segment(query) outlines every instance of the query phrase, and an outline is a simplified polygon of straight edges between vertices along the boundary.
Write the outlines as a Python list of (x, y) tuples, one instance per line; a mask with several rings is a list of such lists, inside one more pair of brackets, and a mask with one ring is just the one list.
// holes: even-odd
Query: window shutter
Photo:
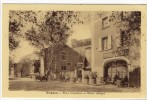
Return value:
[(110, 26), (110, 16), (108, 16), (108, 26)]
[(102, 40), (103, 39), (99, 38), (99, 51), (102, 51)]
[(108, 35), (108, 49), (111, 49), (112, 47), (112, 36), (110, 35)]

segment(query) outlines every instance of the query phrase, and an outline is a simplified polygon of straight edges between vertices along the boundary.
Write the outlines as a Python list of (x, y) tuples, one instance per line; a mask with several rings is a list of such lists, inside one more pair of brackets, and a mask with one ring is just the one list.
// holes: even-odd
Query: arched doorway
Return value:
[(125, 77), (129, 77), (128, 72), (128, 65), (126, 61), (122, 60), (115, 60), (111, 61), (106, 64), (105, 63), (104, 70), (104, 76), (105, 78), (109, 77), (111, 80), (112, 81), (113, 81), (116, 74), (117, 76), (118, 74), (119, 78), (124, 79)]

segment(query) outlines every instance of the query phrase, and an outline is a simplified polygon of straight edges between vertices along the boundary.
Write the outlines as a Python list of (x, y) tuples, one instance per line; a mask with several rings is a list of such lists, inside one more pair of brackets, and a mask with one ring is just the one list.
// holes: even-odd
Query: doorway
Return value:
[(104, 68), (104, 76), (105, 78), (109, 77), (111, 80), (112, 82), (113, 80), (116, 74), (117, 76), (118, 74), (119, 78), (124, 79), (126, 77), (128, 77), (128, 69), (127, 62), (120, 60), (118, 61), (112, 61), (106, 64)]

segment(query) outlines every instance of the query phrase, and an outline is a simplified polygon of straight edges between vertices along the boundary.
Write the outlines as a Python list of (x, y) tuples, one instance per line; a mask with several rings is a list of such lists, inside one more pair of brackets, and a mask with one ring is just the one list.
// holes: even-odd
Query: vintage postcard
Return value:
[(144, 98), (146, 95), (146, 65), (145, 61), (146, 47), (145, 43), (146, 39), (146, 5), (60, 5), (38, 4), (3, 4), (3, 22), (2, 24), (3, 28), (2, 32), (3, 38), (3, 54), (2, 61), (3, 59), (2, 74), (2, 89), (3, 97), (9, 97), (48, 98), (119, 98)]

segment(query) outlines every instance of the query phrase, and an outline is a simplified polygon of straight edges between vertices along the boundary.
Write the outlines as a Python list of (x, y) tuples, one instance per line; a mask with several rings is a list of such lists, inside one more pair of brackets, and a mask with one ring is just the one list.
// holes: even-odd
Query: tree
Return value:
[(26, 28), (27, 24), (29, 23), (29, 24), (34, 22), (36, 17), (36, 13), (35, 13), (31, 11), (26, 11), (14, 10), (10, 10), (9, 13), (9, 51), (10, 49), (9, 56), (10, 54), (9, 59), (9, 68), (10, 70), (12, 66), (13, 69), (15, 63), (17, 62), (14, 61), (14, 57), (13, 52), (15, 52), (15, 51), (19, 46), (20, 41), (24, 38), (24, 29), (28, 30), (27, 29), (29, 28)]
[(19, 46), (19, 41), (15, 38), (18, 38), (16, 37), (20, 35), (18, 33), (19, 29), (18, 24), (16, 21), (12, 22), (10, 20), (9, 25), (9, 34), (10, 32), (9, 37), (9, 46), (10, 50), (14, 50), (15, 49)]
[[(120, 45), (126, 44), (125, 45), (129, 48), (129, 52), (127, 56), (126, 57), (132, 61), (134, 67), (136, 67), (140, 66), (140, 62), (137, 61), (140, 61), (140, 50), (141, 44), (140, 46), (141, 38), (141, 12), (139, 11), (133, 11), (125, 12), (127, 11), (123, 11), (119, 12), (113, 12), (111, 17), (110, 18), (110, 22), (118, 23), (117, 24), (117, 28), (121, 30), (122, 33), (123, 31), (123, 36), (120, 38), (123, 40), (120, 40), (125, 42), (120, 42)], [(119, 49), (123, 49), (123, 46), (120, 46), (120, 48), (118, 48), (114, 49), (114, 53), (115, 52)], [(115, 45), (116, 41), (113, 41), (114, 45)]]
[[(15, 28), (18, 29), (15, 33), (20, 33), (20, 35), (18, 36), (13, 32), (9, 33), (13, 35), (12, 36), (16, 36), (19, 38), (17, 42), (16, 40), (16, 38), (13, 39), (18, 43), (17, 44), (16, 46), (13, 41), (9, 41), (9, 44), (13, 44), (15, 48), (14, 48), (10, 50), (16, 49), (19, 45), (19, 40), (20, 38), (24, 38), (30, 42), (31, 44), (32, 45), (40, 49), (41, 53), (40, 56), (42, 56), (44, 54), (44, 50), (42, 49), (49, 48), (47, 47), (51, 48), (51, 58), (55, 57), (54, 56), (54, 52), (52, 48), (54, 48), (55, 45), (59, 44), (64, 45), (67, 41), (68, 37), (72, 34), (72, 29), (73, 25), (80, 23), (82, 23), (83, 22), (79, 20), (78, 15), (80, 14), (79, 12), (67, 11), (11, 11), (10, 14), (10, 21), (13, 20), (13, 22), (17, 23), (19, 23), (14, 26), (18, 26)], [(27, 31), (22, 33), (22, 30), (28, 25), (30, 26), (27, 30)], [(10, 37), (10, 39), (12, 39), (14, 38)], [(11, 31), (13, 29), (12, 27)], [(9, 47), (11, 48), (10, 45)]]
[(38, 46), (36, 47), (40, 46), (40, 48), (43, 48), (50, 47), (57, 43), (64, 44), (65, 44), (68, 38), (72, 33), (72, 26), (77, 23), (82, 23), (78, 18), (78, 16), (77, 16), (79, 12), (65, 11), (47, 11), (44, 17), (44, 20), (41, 21), (36, 23), (36, 24), (38, 27), (36, 28), (32, 27), (29, 31), (25, 33), (26, 35), (26, 37), (32, 44)]
[[(59, 43), (63, 44), (66, 43), (68, 36), (70, 36), (72, 32), (72, 28), (74, 24), (81, 23), (83, 22), (79, 20), (78, 15), (80, 14), (79, 12), (67, 11), (10, 11), (9, 16), (10, 19), (9, 24), (9, 33), (10, 39), (11, 41), (9, 42), (10, 48), (11, 51), (13, 48), (11, 50), (11, 44), (14, 45), (15, 48), (18, 47), (19, 43), (16, 38), (12, 38), (15, 37), (22, 38), (26, 38), (31, 44), (40, 48), (43, 48), (48, 47), (54, 44)], [(30, 26), (27, 31), (23, 34), (22, 30), (27, 26)], [(14, 44), (16, 43), (13, 43), (17, 41), (17, 45)], [(20, 37), (21, 36), (23, 37)], [(15, 41), (12, 41), (13, 40)]]
[(138, 34), (134, 32), (139, 31), (139, 35), (138, 33), (139, 36), (141, 32), (140, 33), (141, 29), (141, 12), (139, 11), (127, 11), (129, 12), (123, 11), (118, 11), (116, 12), (116, 11), (111, 13), (113, 14), (111, 15), (109, 21), (117, 24), (117, 27), (121, 30), (125, 31), (125, 37), (126, 35), (125, 39), (127, 37), (131, 37), (127, 39), (127, 45), (139, 44), (140, 40), (139, 42), (139, 38), (137, 42), (135, 39), (138, 38), (134, 35)]
[[(51, 52), (50, 55), (50, 61), (49, 68), (47, 68), (48, 71), (51, 65), (54, 61), (53, 60), (54, 57), (56, 52), (61, 50), (58, 48), (60, 50), (55, 51), (53, 46), (60, 45), (58, 44), (63, 45), (62, 49), (64, 46), (67, 41), (68, 37), (72, 34), (72, 26), (77, 23), (82, 23), (78, 18), (78, 12), (66, 11), (48, 11), (47, 13), (46, 11), (45, 20), (40, 24), (41, 25), (37, 24), (39, 27), (38, 32), (37, 29), (33, 28), (26, 33), (26, 38), (34, 45), (38, 46), (42, 49), (48, 48), (49, 47)], [(42, 50), (42, 54), (44, 54), (44, 50)]]
[(9, 13), (9, 47), (10, 51), (12, 51), (16, 49), (18, 46), (19, 48), (19, 43), (21, 38), (24, 38), (23, 30), (26, 26), (28, 23), (35, 23), (36, 19), (36, 13), (32, 11), (23, 11), (17, 10), (19, 11), (10, 10)]

